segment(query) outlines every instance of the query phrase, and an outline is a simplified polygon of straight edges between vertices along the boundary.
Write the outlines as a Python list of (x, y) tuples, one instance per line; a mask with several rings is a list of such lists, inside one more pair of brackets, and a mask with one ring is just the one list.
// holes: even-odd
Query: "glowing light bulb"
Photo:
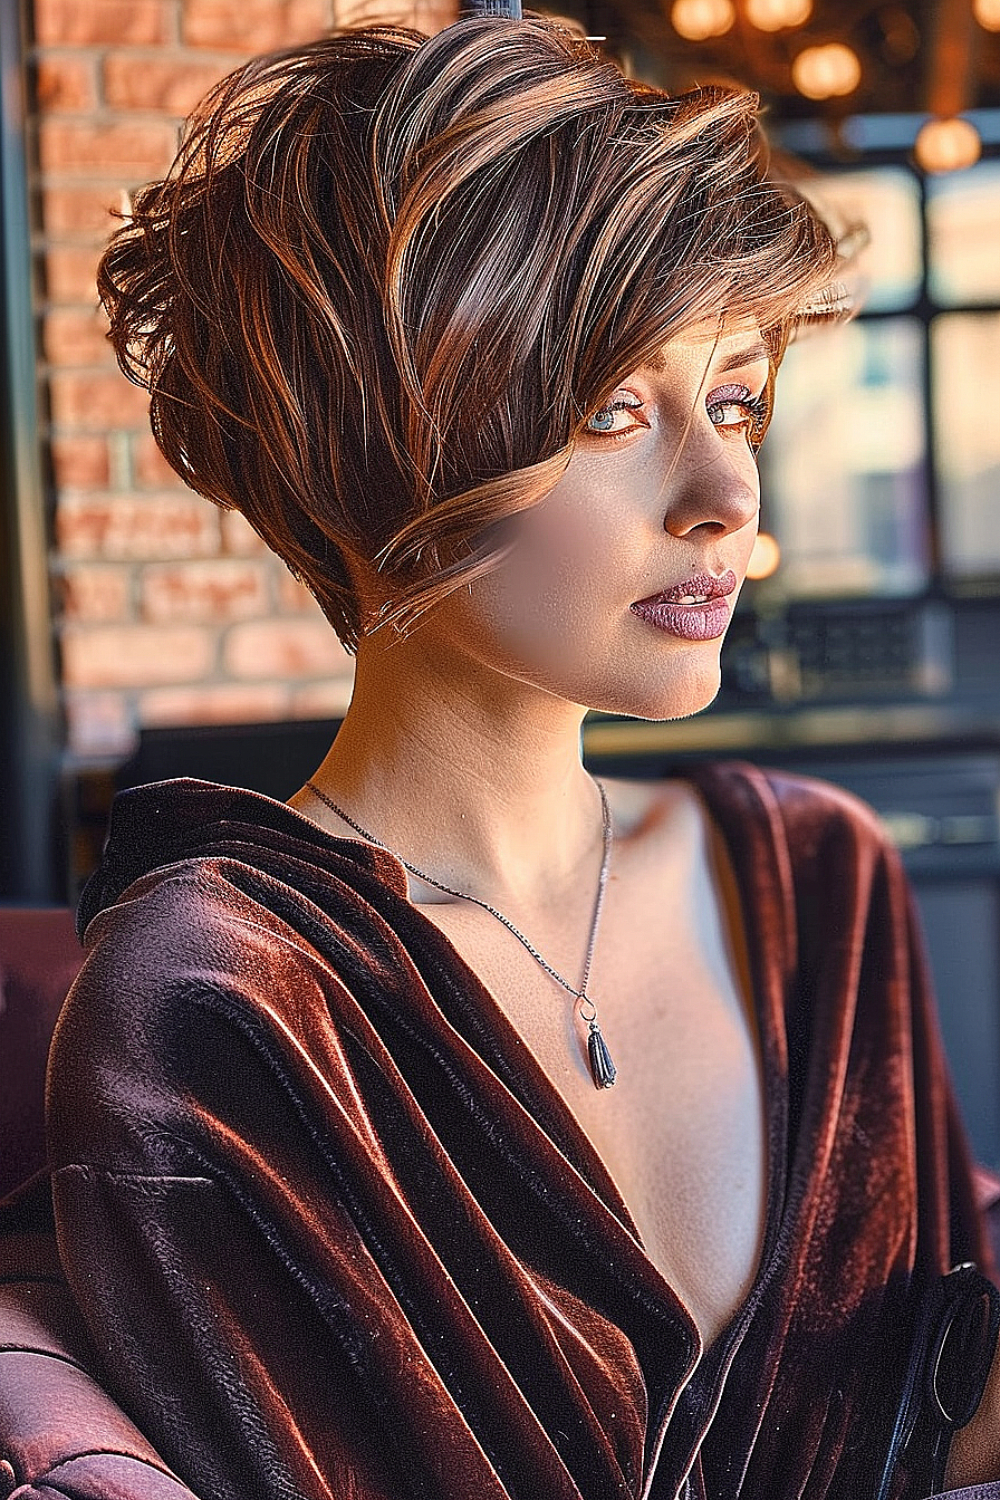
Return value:
[(806, 97), (817, 100), (847, 95), (856, 89), (861, 79), (861, 64), (855, 52), (843, 43), (828, 43), (804, 48), (796, 57), (792, 65), (792, 77), (795, 87)]
[(674, 0), (671, 12), (671, 22), (678, 34), (687, 40), (700, 41), (723, 34), (731, 28), (735, 19), (735, 11), (732, 0)]
[(802, 25), (810, 18), (813, 9), (812, 0), (746, 0), (745, 10), (747, 18), (753, 26), (762, 31), (771, 32)]
[(974, 0), (973, 11), (976, 21), (985, 29), (991, 31), (1000, 31), (1000, 0)]
[(915, 140), (914, 153), (917, 162), (926, 172), (939, 173), (963, 169), (971, 166), (978, 160), (981, 153), (981, 139), (974, 125), (968, 121), (957, 117), (931, 119), (923, 125)]
[(753, 546), (747, 569), (747, 577), (752, 580), (761, 580), (772, 576), (778, 569), (781, 559), (780, 545), (774, 536), (766, 532), (759, 532)]

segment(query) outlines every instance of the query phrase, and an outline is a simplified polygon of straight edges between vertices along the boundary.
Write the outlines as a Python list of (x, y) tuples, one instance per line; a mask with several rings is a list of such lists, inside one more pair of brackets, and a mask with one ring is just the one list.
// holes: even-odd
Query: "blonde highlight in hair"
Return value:
[[(564, 473), (583, 423), (628, 373), (684, 331), (726, 315), (756, 319), (771, 352), (772, 374), (796, 325), (842, 315), (837, 244), (802, 196), (770, 178), (753, 93), (707, 87), (674, 98), (629, 78), (569, 28), (529, 12), (523, 20), (463, 19), (434, 36), (392, 26), (346, 27), (313, 44), (256, 59), (220, 82), (194, 115), (169, 176), (144, 188), (102, 258), (97, 279), (119, 361), (130, 378), (150, 388), (152, 429), (167, 460), (193, 488), (225, 508), (237, 508), (312, 592), (349, 651), (365, 630), (388, 623), (405, 631), (447, 594), (494, 568), (508, 551), (506, 522), (544, 497)], [(386, 601), (374, 623), (362, 618), (352, 558), (378, 570)]]

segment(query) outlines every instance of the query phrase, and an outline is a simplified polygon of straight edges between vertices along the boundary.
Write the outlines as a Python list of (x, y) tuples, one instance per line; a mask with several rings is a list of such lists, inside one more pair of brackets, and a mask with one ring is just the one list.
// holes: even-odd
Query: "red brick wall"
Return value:
[[(139, 726), (325, 716), (342, 712), (349, 697), (352, 663), (312, 600), (235, 513), (224, 513), (184, 487), (158, 454), (149, 429), (145, 394), (127, 381), (115, 364), (96, 299), (95, 265), (124, 193), (166, 170), (176, 147), (180, 120), (216, 79), (253, 53), (315, 37), (336, 21), (335, 0), (34, 0), (33, 109), (37, 138), (40, 353), (50, 416), (43, 432), (54, 488), (53, 587), (70, 752), (87, 760), (130, 750)], [(452, 18), (439, 7), (394, 14), (430, 32)]]

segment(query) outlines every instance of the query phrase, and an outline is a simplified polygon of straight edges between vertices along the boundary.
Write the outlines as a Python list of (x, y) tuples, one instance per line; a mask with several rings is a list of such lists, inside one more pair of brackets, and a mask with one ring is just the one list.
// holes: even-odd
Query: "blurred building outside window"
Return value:
[[(861, 219), (871, 236), (853, 272), (863, 304), (857, 320), (839, 329), (806, 336), (790, 347), (779, 377), (775, 416), (761, 455), (765, 494), (763, 525), (780, 543), (781, 566), (765, 586), (772, 597), (793, 599), (917, 595), (933, 584), (1000, 591), (1000, 160), (988, 159), (967, 170), (924, 178), (908, 165), (890, 163), (822, 174), (802, 185), (839, 229)], [(934, 578), (933, 522), (936, 510), (941, 577)]]

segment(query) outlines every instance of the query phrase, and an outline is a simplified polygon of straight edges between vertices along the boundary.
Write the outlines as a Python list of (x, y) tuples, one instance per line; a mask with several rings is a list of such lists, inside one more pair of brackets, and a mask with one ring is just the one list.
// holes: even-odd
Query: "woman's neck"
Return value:
[[(404, 641), (385, 651), (359, 651), (354, 693), (346, 718), (313, 780), (363, 827), (407, 861), (459, 890), (502, 907), (554, 901), (576, 881), (602, 843), (600, 798), (580, 758), (580, 730), (585, 709), (494, 670), (477, 671), (466, 655), (449, 661)], [(306, 788), (289, 801), (319, 821), (316, 801)], [(357, 836), (327, 809), (322, 822), (349, 836)]]

